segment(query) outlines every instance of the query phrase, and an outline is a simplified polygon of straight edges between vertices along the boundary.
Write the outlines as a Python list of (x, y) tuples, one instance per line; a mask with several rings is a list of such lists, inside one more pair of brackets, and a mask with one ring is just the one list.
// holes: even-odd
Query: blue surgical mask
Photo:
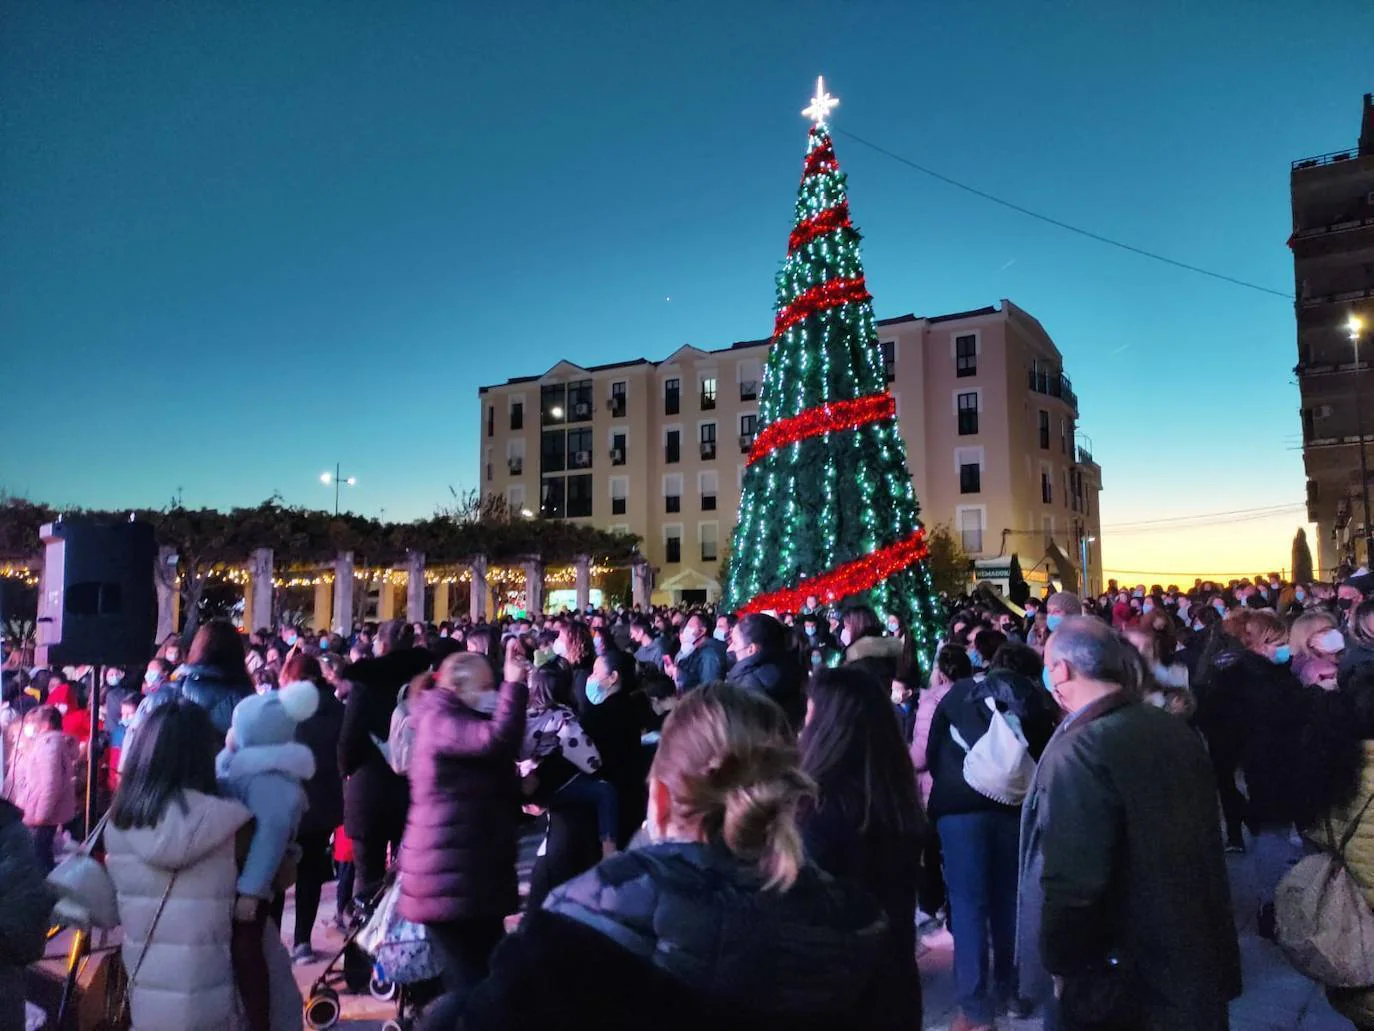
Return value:
[(1291, 659), (1291, 648), (1287, 643), (1276, 647), (1272, 661), (1277, 665), (1287, 664)]
[(589, 703), (594, 706), (602, 703), (610, 695), (606, 684), (599, 677), (588, 677), (586, 684), (586, 695)]
[(894, 619), (890, 619), (887, 623), (887, 627), (890, 634), (896, 635), (900, 628), (900, 624), (898, 620)]
[(1300, 588), (1295, 591), (1295, 598), (1300, 603), (1305, 602), (1306, 598), (1306, 592)]
[(823, 660), (821, 654), (818, 652), (814, 652), (811, 657), (811, 665), (814, 667), (818, 667), (822, 665)]
[(1054, 685), (1052, 681), (1049, 667), (1045, 666), (1042, 670), (1042, 683), (1047, 692), (1053, 693)]
[(1062, 614), (1055, 613), (1047, 615), (1046, 620), (1046, 626), (1052, 632), (1056, 631), (1062, 623), (1064, 618)]
[(969, 650), (969, 656), (971, 664), (974, 669), (983, 669), (986, 665), (986, 661), (980, 652), (976, 649)]
[(1218, 601), (1213, 604), (1214, 609), (1220, 614), (1224, 616), (1226, 613), (1226, 604), (1222, 601)]
[(807, 624), (804, 629), (807, 637), (815, 637), (817, 633), (817, 627), (813, 624)]
[(297, 636), (293, 634), (289, 634), (284, 637), (284, 642), (289, 646), (294, 645), (297, 641)]
[(1152, 601), (1146, 599), (1143, 603), (1142, 609), (1145, 614), (1151, 613), (1154, 609), (1154, 605)]

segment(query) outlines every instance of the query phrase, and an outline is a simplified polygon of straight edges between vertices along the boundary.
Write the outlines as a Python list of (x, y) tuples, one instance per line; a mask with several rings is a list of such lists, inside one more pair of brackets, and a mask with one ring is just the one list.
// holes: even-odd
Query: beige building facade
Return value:
[[(709, 351), (686, 345), (659, 362), (642, 359), (587, 368), (562, 360), (547, 372), (481, 388), (481, 493), (503, 495), (513, 510), (637, 534), (654, 572), (656, 602), (714, 602), (721, 594), (720, 561), (734, 526), (747, 453), (756, 434), (759, 390), (770, 341), (762, 339)], [(1014, 553), (1031, 586), (1078, 581), (1086, 557), (1088, 590), (1101, 590), (1100, 469), (1077, 428), (1077, 401), (1057, 347), (1036, 319), (1006, 299), (999, 306), (937, 317), (900, 316), (876, 323), (924, 524), (948, 524), (988, 580), (1001, 581)]]

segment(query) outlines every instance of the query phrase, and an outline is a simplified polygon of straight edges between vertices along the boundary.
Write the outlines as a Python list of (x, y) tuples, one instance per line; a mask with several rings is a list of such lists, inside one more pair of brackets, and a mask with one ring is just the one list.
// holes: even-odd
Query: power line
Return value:
[(1196, 514), (1114, 524), (1103, 524), (1102, 529), (1122, 529), (1179, 523), (1207, 519), (1215, 519), (1224, 520), (1231, 517), (1254, 515), (1263, 516), (1306, 508), (1304, 503), (1291, 503), (1289, 504)]
[(1204, 275), (1242, 287), (1279, 297), (1292, 302), (1292, 293), (1270, 288), (1174, 259), (1100, 234), (1035, 211), (954, 179), (856, 135), (846, 130), (832, 127), (831, 131), (842, 135), (919, 172), (974, 195), (1019, 213), (1093, 240), (1182, 269)]
[(1109, 565), (1105, 565), (1103, 575), (1111, 579), (1119, 575), (1140, 576), (1145, 576), (1181, 579), (1191, 577), (1197, 579), (1208, 580), (1224, 578), (1249, 578), (1258, 574), (1254, 570), (1238, 572), (1190, 572), (1122, 570), (1113, 568)]

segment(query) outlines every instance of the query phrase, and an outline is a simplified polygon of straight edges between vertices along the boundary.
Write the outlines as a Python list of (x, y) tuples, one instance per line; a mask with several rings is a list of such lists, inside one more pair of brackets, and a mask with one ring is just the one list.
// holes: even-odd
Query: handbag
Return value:
[(1144, 1031), (1142, 987), (1133, 966), (1112, 955), (1098, 967), (1064, 977), (1058, 1003), (1062, 1023), (1079, 1031)]
[(107, 930), (119, 925), (119, 917), (114, 883), (103, 863), (94, 858), (93, 853), (109, 819), (106, 813), (77, 851), (66, 857), (47, 877), (47, 882), (58, 896), (54, 911), (55, 920), (65, 926), (85, 930), (94, 927)]
[(1005, 805), (1020, 805), (1028, 793), (1037, 766), (1031, 757), (1026, 741), (990, 696), (984, 699), (991, 712), (990, 722), (987, 732), (970, 748), (954, 725), (950, 725), (951, 736), (964, 753), (963, 776), (968, 786), (985, 797)]
[(1297, 971), (1330, 988), (1362, 988), (1374, 985), (1374, 912), (1348, 870), (1345, 860), (1345, 851), (1374, 800), (1372, 795), (1338, 840), (1328, 816), (1326, 823), (1328, 840), (1335, 848), (1302, 858), (1280, 882), (1275, 896), (1276, 942)]
[(429, 941), (427, 927), (403, 919), (397, 911), (400, 896), (401, 880), (399, 874), (384, 893), (377, 907), (356, 939), (357, 945), (372, 958), (379, 979), (398, 985), (415, 983), (436, 978), (442, 973), (442, 966), (436, 953)]

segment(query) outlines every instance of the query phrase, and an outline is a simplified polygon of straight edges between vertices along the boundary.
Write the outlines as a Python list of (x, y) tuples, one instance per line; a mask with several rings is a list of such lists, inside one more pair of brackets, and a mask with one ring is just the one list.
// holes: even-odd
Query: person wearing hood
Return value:
[(46, 872), (36, 860), (32, 838), (25, 828), (20, 810), (13, 804), (0, 799), (0, 1029), (17, 1031), (25, 1026), (25, 990), (24, 967), (43, 958), (50, 915), (56, 898), (45, 882)]
[(241, 802), (219, 797), (214, 768), (216, 732), (204, 709), (180, 698), (155, 709), (126, 753), (125, 772), (114, 799), (105, 833), (106, 867), (115, 886), (123, 937), (123, 963), (129, 974), (132, 1027), (138, 1031), (228, 1031), (237, 1008), (230, 945), (238, 873), (235, 856), (237, 834), (253, 817)]
[(464, 1031), (560, 1031), (652, 1025), (660, 1031), (784, 1028), (817, 1031), (911, 1027), (911, 1017), (896, 1005), (896, 980), (887, 962), (888, 926), (880, 905), (857, 886), (825, 875), (808, 860), (797, 828), (796, 810), (814, 788), (802, 771), (794, 732), (779, 707), (760, 693), (714, 682), (685, 694), (666, 722), (650, 775), (649, 845), (606, 859), (594, 869), (560, 887), (495, 951), (491, 976), (470, 994), (463, 1018)]
[(412, 628), (403, 620), (391, 620), (381, 624), (371, 645), (372, 655), (354, 662), (342, 671), (341, 678), (350, 683), (338, 745), (339, 770), (344, 779), (344, 827), (355, 848), (355, 898), (363, 902), (371, 900), (381, 888), (385, 876), (388, 849), (397, 850), (404, 830), (409, 799), (407, 780), (392, 769), (379, 744), (388, 741), (391, 721), (402, 688), (430, 667), (431, 657), (427, 651), (413, 647)]
[(702, 685), (720, 680), (724, 675), (727, 663), (726, 646), (707, 633), (705, 617), (695, 613), (688, 618), (681, 631), (679, 652), (674, 657), (664, 657), (664, 671), (674, 679), (680, 693), (685, 693)]
[(44, 706), (25, 717), (5, 796), (23, 812), (23, 820), (33, 836), (36, 857), (46, 873), (53, 869), (53, 847), (58, 830), (77, 817), (76, 772), (80, 749), (77, 741), (62, 730), (62, 718), (54, 707)]
[(1032, 758), (1038, 759), (1054, 730), (1054, 716), (1042, 686), (1019, 669), (1039, 668), (1040, 658), (1026, 645), (1004, 645), (994, 656), (985, 678), (957, 681), (936, 708), (928, 736), (926, 764), (933, 780), (928, 814), (936, 824), (943, 853), (954, 946), (954, 971), (960, 1015), (953, 1027), (966, 1031), (991, 1027), (999, 1005), (1015, 1012), (1021, 1004), (1014, 961), (1015, 949), (1020, 806), (991, 798), (972, 788), (963, 777), (965, 756), (991, 728), (993, 705), (1017, 729)]
[(761, 613), (751, 613), (739, 620), (730, 631), (730, 649), (737, 659), (725, 677), (726, 681), (767, 695), (782, 707), (793, 727), (799, 730), (805, 720), (806, 702), (802, 689), (802, 674), (788, 649), (786, 628), (775, 618)]
[(518, 907), (516, 859), (520, 793), (516, 764), (526, 720), (528, 661), (508, 656), (499, 688), (484, 656), (459, 652), (446, 657), (435, 674), (427, 675), (413, 702), (414, 746), (410, 769), (411, 805), (400, 853), (401, 882), (399, 912), (404, 919), (425, 925), (443, 963), (444, 995), (428, 1009), (419, 1027), (427, 1030), (456, 1028), (468, 990), (486, 975), (490, 953), (504, 934), (503, 918)]
[(850, 606), (842, 612), (838, 643), (844, 648), (844, 663), (849, 664), (864, 661), (881, 682), (890, 682), (896, 675), (903, 659), (903, 643), (899, 638), (883, 636), (883, 625), (873, 610), (867, 606)]
[(315, 773), (315, 759), (308, 747), (294, 740), (298, 725), (314, 714), (319, 704), (318, 690), (307, 680), (284, 685), (279, 691), (248, 697), (235, 708), (225, 747), (216, 758), (216, 772), (221, 790), (244, 803), (254, 817), (253, 835), (237, 886), (232, 945), (234, 973), (250, 1031), (271, 1031), (271, 1002), (268, 990), (267, 958), (262, 946), (265, 933), (280, 934), (270, 920), (270, 902), (279, 889), (277, 881), (308, 803), (304, 785)]

